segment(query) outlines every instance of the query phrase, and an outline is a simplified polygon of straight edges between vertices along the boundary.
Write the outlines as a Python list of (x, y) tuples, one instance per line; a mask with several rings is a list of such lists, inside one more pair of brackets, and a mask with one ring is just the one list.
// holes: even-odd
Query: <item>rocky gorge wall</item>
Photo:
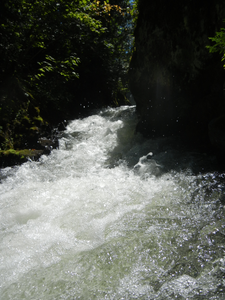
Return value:
[[(208, 37), (214, 36), (216, 31), (225, 26), (222, 19), (225, 19), (225, 2), (221, 0), (202, 1), (186, 0), (180, 1), (174, 0), (170, 1), (162, 0), (155, 1), (139, 0), (139, 14), (135, 31), (135, 46), (130, 65), (129, 76), (130, 88), (137, 106), (137, 111), (140, 116), (140, 120), (136, 130), (149, 137), (167, 136), (180, 134), (190, 136), (194, 141), (205, 142), (209, 139), (208, 127), (214, 119), (223, 116), (225, 112), (225, 100), (223, 92), (223, 87), (225, 80), (225, 71), (222, 66), (220, 54), (210, 54), (206, 46), (210, 44)], [(214, 124), (210, 135), (214, 135)]]

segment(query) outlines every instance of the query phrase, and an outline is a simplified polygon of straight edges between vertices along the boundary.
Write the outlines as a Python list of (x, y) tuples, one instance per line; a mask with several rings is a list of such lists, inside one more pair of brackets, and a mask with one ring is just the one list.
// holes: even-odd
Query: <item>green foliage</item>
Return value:
[[(16, 62), (20, 62), (14, 71), (18, 74), (25, 69), (27, 64), (32, 65), (33, 72), (33, 76), (41, 74), (39, 73), (35, 74), (34, 65), (37, 61), (41, 65), (44, 63), (43, 58), (54, 62), (48, 69), (46, 65), (44, 70), (53, 71), (63, 76), (68, 76), (68, 72), (73, 76), (79, 61), (76, 50), (73, 46), (72, 42), (80, 39), (81, 27), (83, 27), (83, 31), (94, 32), (98, 34), (104, 31), (100, 21), (90, 16), (90, 12), (92, 9), (92, 5), (91, 1), (37, 1), (22, 0), (14, 1), (10, 0), (5, 3), (4, 9), (6, 17), (1, 20), (1, 30), (3, 38), (3, 49), (7, 49), (7, 53), (3, 50), (3, 60), (9, 59), (9, 63)], [(56, 46), (54, 53), (52, 48)], [(60, 69), (60, 64), (63, 65)]]
[[(72, 114), (76, 116), (80, 111), (82, 107), (96, 107), (104, 105), (110, 105), (123, 103), (117, 95), (124, 94), (128, 85), (126, 76), (132, 49), (131, 43), (132, 39), (133, 23), (132, 8), (129, 0), (108, 0), (104, 1), (88, 0), (1, 0), (0, 7), (0, 54), (1, 58), (0, 79), (0, 139), (1, 147), (5, 149), (18, 146), (17, 141), (22, 140), (19, 132), (32, 135), (40, 125), (45, 120), (56, 122), (61, 119), (70, 118)], [(35, 111), (34, 107), (40, 107), (41, 115)]]
[[(30, 100), (32, 99), (31, 97), (27, 98), (17, 98), (17, 106), (13, 110), (13, 105), (14, 103), (12, 94), (11, 97), (6, 99), (8, 103), (12, 104), (11, 108), (1, 110), (0, 113), (1, 124), (0, 129), (0, 150), (16, 149), (26, 145), (28, 140), (35, 138), (40, 128), (46, 126), (47, 124), (40, 115), (40, 111), (39, 107), (34, 107)], [(6, 114), (10, 111), (10, 115)]]
[(132, 21), (134, 25), (135, 26), (137, 22), (138, 17), (138, 13), (139, 9), (138, 11), (139, 4), (139, 0), (132, 0), (134, 1), (130, 1), (132, 5), (131, 8), (132, 6), (131, 13), (132, 17)]
[[(218, 52), (223, 55), (221, 59), (222, 62), (225, 61), (225, 28), (221, 28), (219, 32), (216, 32), (215, 36), (213, 37), (209, 37), (209, 39), (215, 44), (211, 46), (206, 46), (209, 50), (210, 53), (213, 53)], [(223, 66), (225, 69), (225, 62)]]
[(80, 72), (81, 64), (92, 56), (98, 57), (104, 62), (105, 71), (115, 79), (109, 78), (110, 82), (115, 81), (116, 77), (122, 77), (117, 73), (127, 71), (127, 61), (129, 58), (131, 50), (130, 43), (132, 27), (131, 22), (132, 18), (131, 14), (132, 10), (128, 0), (112, 1), (92, 1), (84, 0), (76, 1), (60, 0), (56, 1), (52, 0), (34, 1), (28, 0), (6, 1), (2, 0), (1, 5), (2, 16), (0, 28), (0, 33), (3, 38), (1, 44), (1, 58), (3, 62), (0, 80), (10, 73), (19, 77), (20, 80), (25, 81), (30, 85), (31, 81), (40, 86), (45, 83), (39, 81), (45, 77), (48, 77), (47, 81), (51, 79), (64, 81), (74, 80), (80, 77)]

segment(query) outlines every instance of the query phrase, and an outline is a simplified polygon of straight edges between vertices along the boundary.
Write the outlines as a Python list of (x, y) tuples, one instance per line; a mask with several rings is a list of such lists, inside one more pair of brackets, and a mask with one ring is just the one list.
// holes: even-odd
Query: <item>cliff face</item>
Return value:
[(186, 0), (181, 1), (173, 0), (169, 1), (163, 0), (154, 1), (144, 0), (139, 0), (139, 13), (137, 25), (135, 32), (135, 50), (130, 65), (129, 78), (131, 91), (135, 100), (140, 118), (137, 130), (148, 136), (165, 136), (183, 133), (207, 139), (208, 122), (225, 112), (223, 92), (223, 86), (225, 79), (225, 72), (222, 67), (221, 55), (210, 55), (205, 46), (210, 44), (208, 37), (212, 36), (224, 25), (223, 20), (225, 16), (225, 2), (221, 0), (202, 1)]

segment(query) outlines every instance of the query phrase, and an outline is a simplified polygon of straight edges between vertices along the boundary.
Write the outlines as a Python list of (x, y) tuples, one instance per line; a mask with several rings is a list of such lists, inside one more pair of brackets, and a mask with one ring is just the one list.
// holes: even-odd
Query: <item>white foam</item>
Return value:
[[(2, 299), (51, 299), (57, 298), (68, 299), (82, 297), (88, 299), (95, 295), (100, 299), (108, 299), (129, 296), (154, 295), (154, 283), (167, 273), (172, 260), (178, 260), (183, 250), (186, 256), (185, 243), (191, 239), (207, 218), (210, 223), (213, 219), (211, 208), (205, 204), (206, 200), (196, 203), (192, 201), (191, 194), (196, 189), (195, 176), (184, 173), (163, 172), (157, 173), (162, 164), (154, 157), (149, 160), (146, 153), (156, 152), (149, 148), (149, 143), (135, 134), (136, 117), (133, 112), (134, 108), (122, 107), (118, 109), (110, 109), (84, 119), (70, 122), (60, 142), (59, 150), (55, 150), (48, 156), (43, 156), (39, 162), (28, 162), (17, 168), (8, 168), (2, 171), (3, 180), (0, 186), (1, 224), (0, 243), (0, 280)], [(199, 192), (199, 197), (204, 197), (204, 191)], [(136, 171), (135, 165), (141, 167), (141, 171)], [(196, 279), (191, 279), (192, 286)]]

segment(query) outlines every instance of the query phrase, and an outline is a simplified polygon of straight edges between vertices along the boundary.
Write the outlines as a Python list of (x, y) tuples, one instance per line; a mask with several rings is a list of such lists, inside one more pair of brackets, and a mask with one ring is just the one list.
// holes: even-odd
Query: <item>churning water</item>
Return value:
[(188, 151), (177, 146), (177, 140), (169, 139), (147, 140), (135, 133), (136, 120), (135, 107), (121, 107), (117, 109), (107, 109), (89, 117), (71, 122), (62, 134), (59, 149), (54, 151), (48, 156), (42, 156), (38, 162), (28, 162), (19, 167), (1, 169), (0, 200), (1, 227), (0, 236), (0, 300), (14, 299), (46, 300), (59, 299), (206, 299), (225, 299), (225, 236), (224, 205), (225, 200), (224, 181), (225, 175), (204, 170), (206, 165), (214, 162), (206, 155)]

